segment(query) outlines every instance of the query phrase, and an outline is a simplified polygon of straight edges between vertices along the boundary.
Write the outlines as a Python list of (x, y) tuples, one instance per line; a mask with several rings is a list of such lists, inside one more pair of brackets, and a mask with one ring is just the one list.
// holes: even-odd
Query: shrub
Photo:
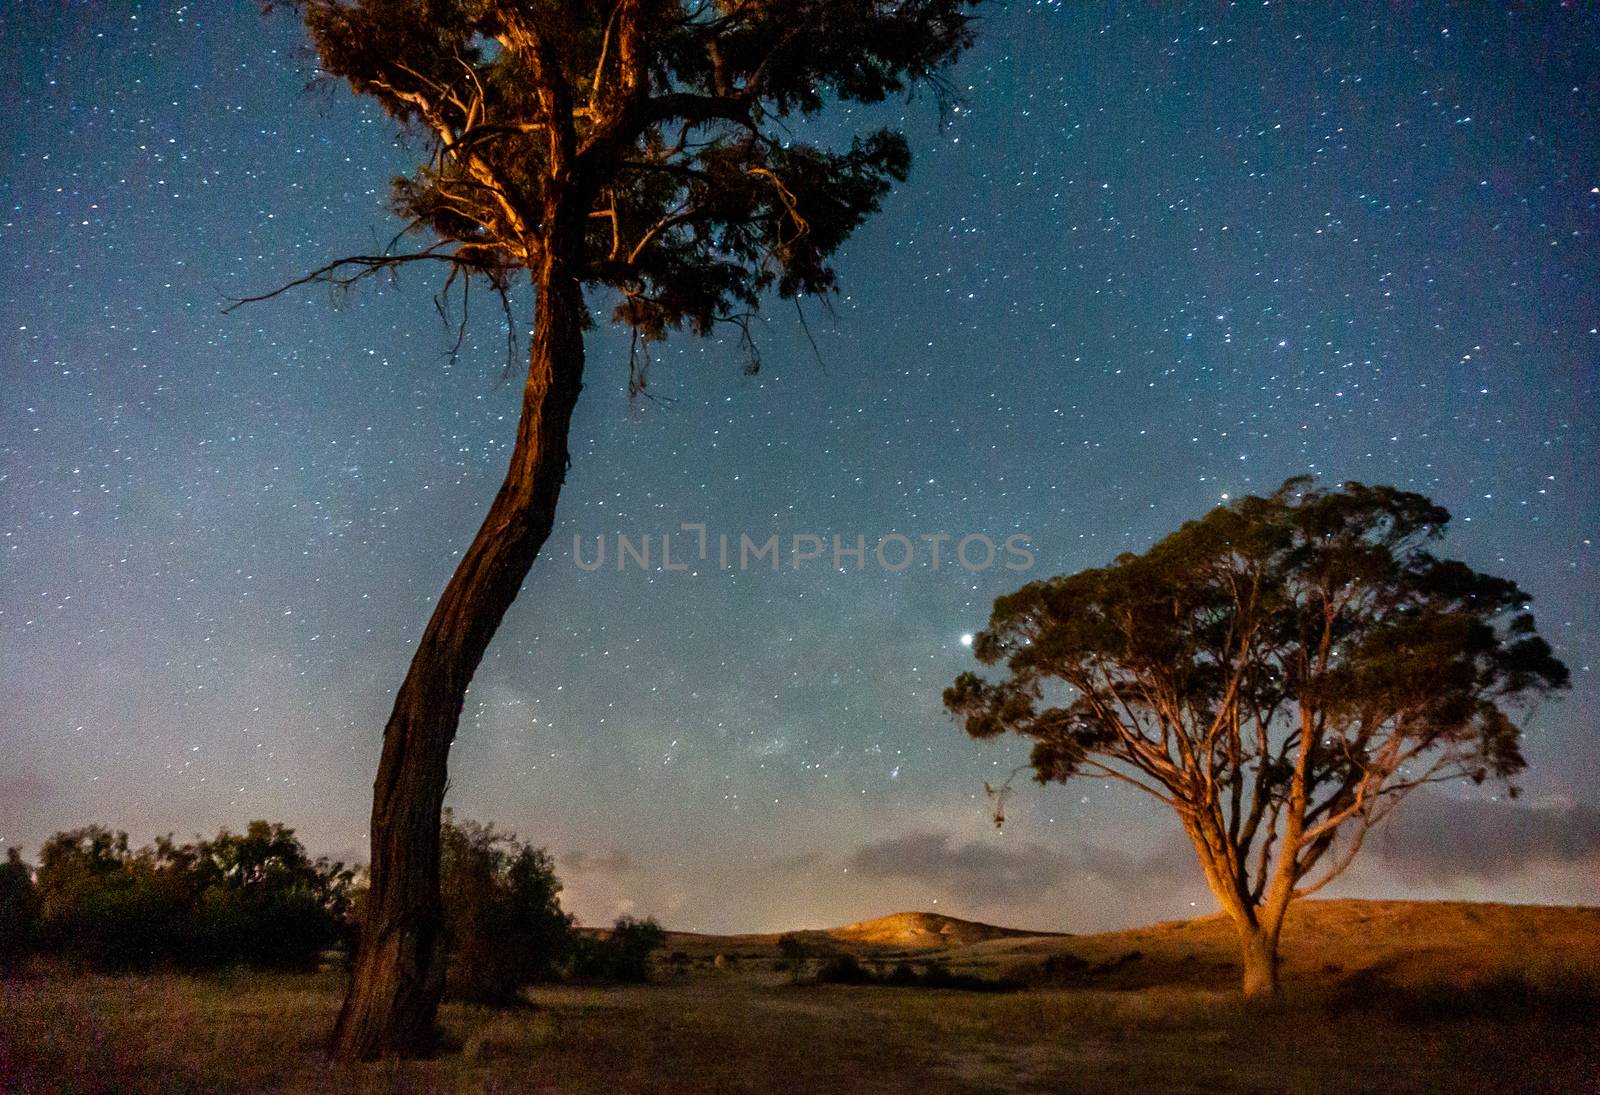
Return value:
[(137, 851), (130, 850), (126, 834), (95, 826), (55, 834), (41, 849), (37, 879), (42, 945), (72, 960), (107, 970), (143, 969), (158, 965), (205, 967), (236, 963), (277, 968), (313, 967), (322, 951), (336, 941), (347, 910), (351, 874), (339, 864), (309, 858), (289, 827), (256, 820), (241, 835), (222, 830), (216, 838), (178, 845), (169, 836)]
[(816, 978), (818, 983), (857, 985), (872, 983), (873, 975), (851, 954), (838, 954), (824, 961), (817, 971)]
[(777, 968), (788, 969), (794, 982), (799, 983), (807, 965), (811, 949), (802, 937), (795, 933), (787, 933), (780, 936), (776, 943), (780, 956)]
[(899, 987), (915, 986), (920, 983), (920, 976), (914, 967), (908, 962), (901, 961), (894, 966), (888, 975), (885, 983)]
[(178, 879), (152, 848), (136, 853), (130, 851), (126, 834), (95, 826), (55, 834), (41, 847), (37, 883), (41, 904), (43, 946), (76, 961), (107, 969), (133, 969), (175, 960), (182, 951), (186, 911)]
[(166, 852), (175, 861), (193, 855), (189, 871), (202, 886), (193, 914), (194, 931), (206, 964), (240, 963), (267, 968), (302, 969), (315, 967), (322, 953), (339, 942), (348, 912), (352, 872), (325, 859), (310, 860), (291, 828), (257, 820), (237, 836), (224, 828), (214, 840)]
[(559, 905), (560, 884), (550, 855), (520, 842), (516, 837), (470, 821), (457, 822), (447, 813), (442, 831), (441, 884), (448, 952), (447, 990), (453, 998), (498, 1006), (516, 1002), (523, 986), (555, 977), (573, 949), (571, 919)]
[(1499, 1023), (1536, 1019), (1549, 1026), (1572, 1022), (1587, 1023), (1600, 1013), (1600, 981), (1592, 973), (1554, 972), (1535, 978), (1519, 973), (1503, 973), (1467, 982), (1431, 981), (1418, 984), (1397, 984), (1368, 969), (1347, 977), (1327, 1001), (1327, 1009), (1336, 1016), (1358, 1011), (1381, 1011), (1403, 1024), (1418, 1026), (1478, 1020)]
[(653, 918), (641, 920), (626, 916), (617, 919), (609, 931), (584, 937), (579, 940), (574, 963), (574, 976), (585, 980), (622, 983), (644, 983), (650, 979), (650, 960), (652, 953), (666, 945), (666, 933)]
[(5, 862), (0, 865), (0, 975), (12, 973), (22, 966), (38, 945), (40, 929), (40, 903), (30, 867), (22, 859), (16, 848), (8, 848)]
[(1077, 955), (1064, 953), (1048, 956), (1034, 968), (1030, 977), (1039, 984), (1057, 984), (1078, 981), (1091, 970), (1091, 963)]
[(931, 963), (921, 972), (918, 983), (923, 987), (948, 989), (972, 992), (1010, 992), (1022, 987), (1013, 978), (987, 978), (973, 974), (953, 972), (941, 964)]
[(824, 961), (815, 975), (816, 983), (852, 985), (884, 985), (894, 987), (918, 987), (980, 992), (1010, 992), (1022, 987), (1018, 982), (1007, 978), (991, 979), (971, 974), (955, 974), (939, 963), (930, 962), (919, 969), (902, 960), (886, 973), (873, 973), (851, 954), (838, 954)]

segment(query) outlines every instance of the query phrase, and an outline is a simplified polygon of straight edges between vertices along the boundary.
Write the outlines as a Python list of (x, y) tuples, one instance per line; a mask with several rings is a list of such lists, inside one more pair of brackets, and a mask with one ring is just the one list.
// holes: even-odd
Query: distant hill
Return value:
[(827, 930), (823, 934), (844, 942), (903, 948), (946, 948), (967, 946), (992, 940), (1052, 936), (1057, 933), (1032, 932), (924, 912), (900, 912)]
[[(1339, 978), (1364, 971), (1400, 981), (1461, 980), (1519, 970), (1567, 968), (1600, 972), (1600, 908), (1454, 902), (1339, 900), (1303, 900), (1292, 905), (1281, 947), (1287, 980)], [(891, 959), (903, 951), (915, 961), (933, 957), (956, 970), (992, 975), (1029, 969), (1052, 957), (1087, 981), (1104, 987), (1135, 988), (1174, 983), (1231, 990), (1239, 976), (1237, 945), (1232, 926), (1221, 914), (1087, 936), (1025, 931), (922, 912), (902, 912), (841, 927), (797, 932), (820, 950), (846, 950), (872, 960)], [(778, 933), (723, 936), (671, 933), (671, 947), (708, 960), (717, 953), (761, 961), (776, 960)]]

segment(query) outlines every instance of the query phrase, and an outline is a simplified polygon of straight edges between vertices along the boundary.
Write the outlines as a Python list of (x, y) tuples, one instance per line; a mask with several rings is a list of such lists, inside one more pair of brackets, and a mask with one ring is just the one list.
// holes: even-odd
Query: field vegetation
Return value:
[[(1230, 925), (1219, 916), (1094, 936), (1028, 935), (913, 913), (843, 930), (794, 933), (781, 952), (778, 935), (712, 936), (672, 933), (656, 956), (654, 984), (543, 984), (524, 991), (519, 1007), (496, 1009), (455, 1001), (442, 1008), (443, 1047), (432, 1059), (330, 1064), (324, 1046), (339, 1005), (344, 974), (334, 965), (312, 974), (251, 970), (117, 975), (67, 972), (48, 963), (0, 984), (0, 1089), (8, 1091), (465, 1091), (604, 1092), (1421, 1091), (1599, 1091), (1600, 909), (1312, 900), (1295, 909), (1285, 948), (1285, 990), (1276, 1001), (1242, 999)], [(1001, 992), (894, 982), (900, 967), (1008, 983)], [(844, 955), (874, 975), (871, 984), (818, 984), (815, 973)], [(931, 947), (929, 934), (961, 940)]]

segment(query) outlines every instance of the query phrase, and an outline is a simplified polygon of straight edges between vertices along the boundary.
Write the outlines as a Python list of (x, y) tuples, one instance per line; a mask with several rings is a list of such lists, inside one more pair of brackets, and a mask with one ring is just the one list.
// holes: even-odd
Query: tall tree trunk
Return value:
[(1236, 922), (1241, 949), (1243, 972), (1243, 994), (1248, 998), (1272, 997), (1278, 992), (1278, 931), (1263, 926)]
[(426, 627), (386, 726), (371, 815), (370, 893), (353, 977), (333, 1035), (332, 1054), (343, 1059), (369, 1059), (382, 1055), (415, 1056), (432, 1051), (436, 1010), (445, 985), (439, 872), (441, 811), (446, 787), (448, 754), (469, 684), (487, 646), (551, 530), (568, 459), (568, 431), (582, 376), (584, 306), (580, 285), (569, 269), (547, 258), (538, 270), (535, 326), (517, 436), (506, 477), (480, 529), (450, 579)]

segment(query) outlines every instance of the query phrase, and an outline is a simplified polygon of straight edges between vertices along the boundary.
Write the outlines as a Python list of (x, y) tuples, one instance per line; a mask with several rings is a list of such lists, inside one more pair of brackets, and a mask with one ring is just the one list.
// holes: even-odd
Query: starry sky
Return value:
[[(475, 680), (452, 757), (451, 805), (550, 847), (581, 919), (652, 913), (673, 927), (720, 931), (825, 925), (912, 907), (1042, 928), (1092, 930), (1211, 910), (1203, 885), (1160, 806), (1094, 783), (1020, 790), (999, 833), (983, 790), (1025, 759), (1023, 741), (970, 742), (939, 705), (993, 599), (1027, 579), (1101, 564), (1219, 503), (1304, 472), (1423, 490), (1456, 514), (1448, 552), (1522, 582), (1575, 687), (1529, 723), (1521, 800), (1421, 798), (1333, 893), (1600, 902), (1600, 600), (1595, 539), (1600, 535), (1600, 9), (1588, 6), (1013, 3), (989, 10), (979, 43), (953, 73), (965, 102), (942, 128), (929, 99), (833, 115), (827, 126), (904, 125), (916, 153), (911, 180), (847, 246), (832, 312), (807, 307), (815, 353), (791, 306), (769, 308), (755, 377), (732, 340), (679, 340), (657, 348), (650, 399), (628, 398), (626, 338), (595, 331), (557, 528)], [(318, 85), (294, 20), (253, 6), (28, 1), (0, 12), (6, 125), (0, 216), (0, 841), (32, 850), (53, 830), (100, 820), (144, 840), (270, 818), (293, 825), (315, 851), (361, 858), (381, 728), (416, 635), (503, 474), (521, 388), (500, 315), (478, 310), (455, 357), (423, 276), (367, 284), (345, 299), (312, 289), (224, 314), (223, 305), (390, 236), (386, 183), (416, 155), (369, 103)], [(720, 536), (866, 538), (868, 559), (720, 569), (715, 544)], [(1030, 572), (951, 565), (955, 538), (1026, 536)], [(875, 564), (870, 546), (892, 532), (914, 540), (914, 565), (893, 573)], [(651, 567), (614, 565), (617, 535), (656, 541)], [(607, 566), (579, 567), (573, 537), (607, 542)], [(706, 525), (712, 557), (702, 563), (684, 523)], [(936, 570), (923, 534), (951, 534)]]

